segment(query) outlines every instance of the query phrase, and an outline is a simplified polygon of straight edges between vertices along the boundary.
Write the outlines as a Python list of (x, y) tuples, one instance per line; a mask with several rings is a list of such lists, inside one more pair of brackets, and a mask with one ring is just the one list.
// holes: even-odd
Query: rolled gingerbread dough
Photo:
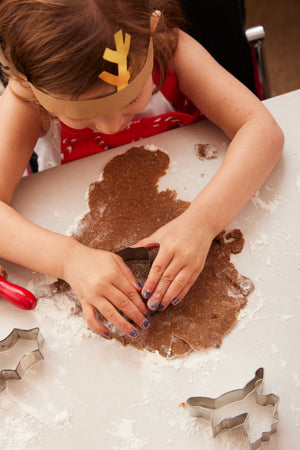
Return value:
[[(89, 211), (80, 222), (73, 236), (81, 242), (91, 247), (114, 251), (132, 245), (142, 238), (152, 234), (155, 230), (178, 216), (189, 206), (189, 202), (178, 199), (175, 191), (167, 190), (158, 193), (157, 185), (159, 178), (166, 173), (169, 163), (169, 156), (161, 150), (150, 151), (140, 146), (132, 148), (125, 153), (114, 157), (105, 167), (102, 180), (90, 184), (88, 201)], [(170, 305), (165, 311), (157, 313), (150, 318), (151, 326), (145, 330), (140, 330), (139, 335), (135, 340), (112, 328), (112, 335), (124, 345), (130, 345), (153, 352), (157, 351), (163, 356), (169, 358), (186, 354), (194, 350), (200, 350), (221, 345), (224, 335), (230, 330), (237, 319), (238, 312), (247, 304), (247, 296), (254, 288), (252, 281), (239, 274), (230, 260), (230, 254), (242, 252), (244, 241), (240, 230), (234, 230), (227, 235), (223, 233), (216, 237), (211, 246), (204, 269), (182, 302), (176, 306)], [(140, 261), (131, 267), (139, 282), (144, 282), (147, 274)], [(99, 314), (100, 318), (109, 326), (104, 318)]]

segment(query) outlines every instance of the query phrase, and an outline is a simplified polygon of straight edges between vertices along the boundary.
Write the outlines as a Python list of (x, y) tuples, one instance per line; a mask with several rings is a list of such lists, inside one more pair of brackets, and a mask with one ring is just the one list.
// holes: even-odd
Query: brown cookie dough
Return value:
[[(115, 251), (133, 244), (152, 233), (158, 228), (175, 218), (189, 206), (188, 202), (176, 198), (176, 192), (169, 190), (158, 192), (157, 185), (159, 178), (166, 173), (169, 163), (169, 157), (160, 150), (150, 151), (142, 147), (133, 147), (125, 153), (112, 159), (105, 167), (102, 180), (91, 184), (89, 191), (89, 211), (81, 221), (74, 235), (80, 242), (92, 247)], [(187, 354), (191, 351), (220, 346), (224, 335), (236, 323), (238, 311), (248, 303), (246, 297), (253, 289), (253, 283), (248, 279), (240, 275), (230, 261), (230, 253), (240, 253), (244, 243), (241, 230), (234, 230), (225, 236), (223, 232), (213, 241), (204, 269), (184, 300), (177, 306), (170, 305), (164, 312), (159, 312), (151, 317), (151, 326), (145, 330), (140, 330), (139, 336), (135, 340), (125, 336), (119, 331), (113, 330), (113, 336), (125, 345), (130, 344), (138, 348), (159, 352), (162, 356), (171, 357)], [(140, 282), (144, 281), (146, 276), (140, 262), (132, 268)]]

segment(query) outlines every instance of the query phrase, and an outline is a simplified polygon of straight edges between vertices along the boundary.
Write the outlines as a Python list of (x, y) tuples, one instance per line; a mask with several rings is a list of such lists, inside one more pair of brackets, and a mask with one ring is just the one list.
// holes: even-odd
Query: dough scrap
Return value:
[(4, 267), (0, 265), (0, 276), (1, 276), (5, 279), (7, 280), (8, 276), (6, 271)]
[(216, 148), (210, 144), (196, 144), (194, 147), (197, 157), (202, 160), (207, 159), (216, 159), (218, 156), (218, 152)]
[[(168, 189), (158, 193), (157, 185), (159, 178), (165, 174), (169, 164), (169, 156), (161, 150), (150, 151), (141, 146), (132, 148), (125, 153), (114, 157), (105, 167), (102, 180), (90, 184), (88, 201), (89, 211), (81, 221), (73, 237), (88, 246), (112, 251), (116, 251), (133, 244), (142, 238), (153, 233), (156, 229), (174, 219), (188, 207), (190, 203), (176, 198), (176, 192)], [(170, 305), (165, 311), (154, 314), (150, 317), (151, 326), (145, 330), (140, 330), (139, 335), (136, 339), (131, 339), (112, 327), (100, 314), (100, 318), (112, 329), (112, 335), (124, 345), (130, 345), (153, 352), (158, 351), (162, 356), (171, 358), (184, 355), (194, 350), (200, 350), (212, 347), (219, 347), (225, 334), (230, 330), (237, 319), (238, 312), (247, 304), (247, 297), (252, 291), (254, 286), (251, 280), (239, 274), (230, 260), (230, 254), (242, 252), (244, 242), (241, 230), (233, 230), (230, 234), (221, 233), (212, 243), (204, 269), (183, 301), (177, 306)], [(147, 274), (140, 261), (130, 267), (140, 282), (144, 283)]]

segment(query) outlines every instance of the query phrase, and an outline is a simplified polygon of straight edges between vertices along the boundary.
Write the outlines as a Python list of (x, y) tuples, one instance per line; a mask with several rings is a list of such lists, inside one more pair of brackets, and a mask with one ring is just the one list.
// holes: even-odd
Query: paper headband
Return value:
[(127, 56), (129, 51), (130, 41), (130, 35), (125, 34), (125, 41), (123, 41), (122, 30), (114, 35), (116, 46), (116, 50), (106, 49), (102, 58), (118, 64), (118, 75), (114, 75), (107, 72), (102, 72), (99, 76), (102, 80), (117, 87), (117, 92), (101, 98), (86, 100), (66, 100), (54, 97), (36, 88), (29, 82), (31, 89), (39, 102), (47, 111), (56, 115), (61, 115), (73, 119), (87, 119), (102, 115), (108, 114), (119, 110), (130, 103), (140, 94), (152, 72), (153, 66), (153, 41), (150, 37), (146, 60), (144, 66), (135, 78), (129, 83), (129, 72), (127, 68)]

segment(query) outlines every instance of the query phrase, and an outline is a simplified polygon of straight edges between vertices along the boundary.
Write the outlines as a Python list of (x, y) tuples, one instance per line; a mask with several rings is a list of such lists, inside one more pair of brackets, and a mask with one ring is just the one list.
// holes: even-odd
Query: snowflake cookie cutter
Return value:
[(0, 392), (4, 390), (5, 386), (7, 380), (21, 380), (27, 371), (36, 363), (44, 358), (40, 350), (40, 347), (44, 339), (43, 338), (38, 327), (28, 330), (14, 328), (10, 334), (4, 339), (0, 341), (0, 352), (10, 350), (19, 340), (23, 339), (35, 341), (37, 344), (37, 348), (23, 355), (17, 365), (16, 369), (4, 369), (0, 371)]
[[(215, 437), (222, 431), (226, 429), (231, 429), (242, 426), (247, 437), (250, 450), (254, 450), (258, 449), (263, 441), (268, 441), (272, 433), (276, 431), (279, 420), (277, 414), (279, 401), (279, 397), (275, 394), (263, 394), (261, 391), (264, 375), (264, 368), (258, 368), (254, 378), (246, 384), (244, 388), (227, 392), (216, 398), (202, 397), (189, 397), (186, 402), (190, 415), (196, 417), (201, 417), (210, 421), (213, 437)], [(214, 424), (213, 415), (214, 411), (226, 405), (244, 400), (250, 393), (255, 393), (255, 399), (256, 403), (262, 406), (273, 406), (273, 421), (268, 431), (263, 431), (260, 437), (254, 441), (251, 441), (248, 428), (249, 417), (249, 413), (247, 412), (232, 417), (228, 417)]]

